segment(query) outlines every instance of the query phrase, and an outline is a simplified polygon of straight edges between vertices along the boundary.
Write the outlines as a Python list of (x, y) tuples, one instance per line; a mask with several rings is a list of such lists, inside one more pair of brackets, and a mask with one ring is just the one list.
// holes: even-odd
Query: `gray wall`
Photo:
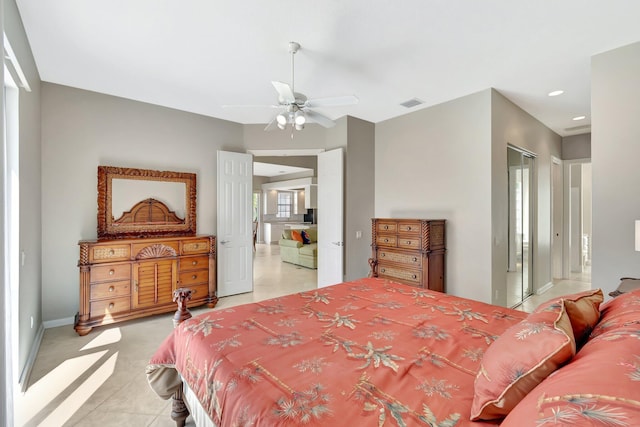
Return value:
[(508, 218), (507, 145), (510, 144), (535, 154), (534, 180), (532, 186), (533, 195), (537, 206), (537, 220), (534, 224), (533, 260), (534, 264), (533, 277), (533, 290), (536, 291), (552, 281), (551, 249), (552, 206), (551, 201), (551, 156), (561, 157), (561, 137), (556, 134), (523, 110), (496, 91), (492, 89), (492, 167), (491, 197), (492, 201), (492, 273), (493, 303), (506, 306), (506, 271), (508, 252)]
[(562, 138), (562, 159), (566, 160), (587, 159), (591, 158), (591, 133), (570, 136)]
[[(42, 307), (43, 319), (51, 325), (70, 323), (78, 308), (78, 240), (96, 239), (97, 213), (96, 188), (97, 165), (106, 165), (189, 172), (197, 173), (198, 191), (197, 225), (199, 234), (216, 234), (216, 150), (243, 152), (249, 149), (331, 148), (346, 147), (348, 138), (353, 136), (355, 146), (360, 146), (367, 136), (358, 136), (358, 130), (350, 131), (346, 117), (339, 120), (337, 126), (330, 130), (314, 125), (307, 125), (304, 131), (295, 133), (293, 140), (289, 132), (264, 132), (264, 125), (244, 125), (130, 100), (49, 83), (42, 83), (42, 210), (45, 214), (42, 223), (42, 269), (48, 273), (43, 277), (42, 294), (47, 303)], [(368, 250), (362, 253), (349, 251), (349, 256), (364, 259), (363, 266), (370, 254)], [(368, 220), (371, 214), (362, 209), (353, 215), (361, 215)], [(354, 125), (366, 130), (366, 126), (357, 120)], [(362, 160), (352, 167), (366, 167)], [(372, 193), (368, 188), (362, 194)]]
[[(40, 79), (16, 5), (14, 0), (5, 0), (3, 4), (4, 20), (4, 30), (28, 82), (31, 92), (20, 89), (19, 98), (19, 137), (20, 149), (19, 153), (20, 183), (20, 249), (24, 254), (24, 264), (20, 269), (18, 318), (13, 320), (18, 322), (18, 374), (22, 375), (28, 358), (34, 356), (34, 343), (44, 330), (38, 328), (42, 323), (41, 248), (41, 179), (40, 110)], [(30, 325), (33, 317), (33, 326)]]
[[(352, 280), (367, 276), (369, 270), (368, 259), (371, 255), (371, 243), (372, 233), (371, 220), (374, 216), (375, 150), (375, 124), (348, 116), (348, 143), (346, 151), (346, 169), (345, 180), (346, 184), (345, 199), (345, 216), (344, 220), (345, 238), (345, 252), (347, 256), (345, 263), (345, 280)], [(356, 232), (360, 232), (361, 238), (356, 236)]]
[(491, 90), (477, 93), (376, 124), (375, 135), (375, 217), (446, 219), (446, 288), (448, 293), (487, 302), (491, 301), (491, 155), (490, 147), (491, 105)]
[(43, 320), (68, 322), (78, 310), (78, 240), (95, 239), (97, 235), (97, 166), (105, 165), (197, 173), (197, 229), (199, 234), (216, 234), (216, 150), (243, 151), (242, 136), (242, 125), (221, 120), (120, 98), (48, 83), (42, 83), (42, 205), (43, 217), (42, 226), (43, 272), (42, 294), (47, 303), (42, 306)]
[(640, 169), (637, 162), (640, 157), (640, 66), (640, 42), (597, 55), (592, 58), (592, 121), (593, 237), (592, 283), (594, 288), (601, 287), (606, 294), (618, 286), (620, 277), (640, 277), (640, 252), (634, 251), (634, 221), (640, 218), (640, 198), (637, 193), (640, 182)]
[(507, 189), (507, 143), (537, 154), (535, 188), (538, 220), (536, 227), (534, 289), (538, 289), (551, 281), (550, 248), (551, 226), (551, 155), (560, 156), (561, 138), (496, 91), (489, 89), (484, 91), (376, 124), (375, 167), (375, 213), (376, 217), (443, 218), (447, 220), (446, 284), (447, 293), (502, 305), (506, 304), (507, 233), (508, 228)]

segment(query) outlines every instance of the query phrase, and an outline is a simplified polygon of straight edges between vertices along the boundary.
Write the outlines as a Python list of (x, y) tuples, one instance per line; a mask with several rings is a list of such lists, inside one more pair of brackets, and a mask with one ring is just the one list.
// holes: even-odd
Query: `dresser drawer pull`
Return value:
[(381, 257), (385, 257), (386, 256), (386, 252), (385, 254), (384, 252), (380, 254)]
[(192, 274), (192, 279), (196, 279), (197, 277), (198, 276), (194, 274), (193, 276)]
[(113, 309), (115, 305), (113, 304), (115, 303), (110, 303), (108, 307), (109, 309)]
[(386, 271), (385, 267), (384, 269), (383, 267), (381, 270), (382, 273), (385, 273)]
[(192, 260), (192, 264), (193, 266), (197, 265), (198, 262), (194, 260), (193, 262)]
[(407, 226), (407, 231), (411, 231), (412, 229), (412, 227), (411, 226)]
[(418, 258), (417, 257), (413, 257), (413, 262), (417, 262), (418, 260)]
[(115, 254), (115, 250), (114, 249), (110, 249), (109, 252), (110, 255), (114, 255)]
[(384, 240), (385, 243), (388, 243), (389, 241), (388, 237), (387, 239), (386, 237)]
[(415, 274), (413, 274), (412, 277), (413, 279), (417, 279), (417, 275)]
[(411, 245), (412, 242), (409, 240), (405, 243), (408, 245)]
[(110, 286), (108, 290), (109, 292), (113, 292), (115, 290), (114, 286)]
[(109, 271), (109, 275), (113, 275), (115, 272), (115, 270), (111, 269)]
[(388, 228), (388, 225), (385, 225), (383, 228), (386, 230), (388, 230), (389, 226)]

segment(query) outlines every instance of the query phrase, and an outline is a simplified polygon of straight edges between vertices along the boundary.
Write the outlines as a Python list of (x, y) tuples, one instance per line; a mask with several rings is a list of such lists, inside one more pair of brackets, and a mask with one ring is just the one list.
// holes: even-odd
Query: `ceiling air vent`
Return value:
[(412, 108), (416, 106), (420, 105), (424, 103), (425, 102), (417, 98), (414, 98), (399, 104), (407, 108)]
[(565, 128), (565, 131), (571, 132), (574, 131), (583, 130), (587, 130), (591, 128), (591, 125), (589, 124), (585, 124), (587, 125), (573, 126), (575, 127)]

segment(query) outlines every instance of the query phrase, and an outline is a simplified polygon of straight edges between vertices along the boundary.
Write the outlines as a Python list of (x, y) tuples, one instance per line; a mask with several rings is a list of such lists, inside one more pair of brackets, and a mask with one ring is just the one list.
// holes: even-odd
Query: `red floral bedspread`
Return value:
[(150, 366), (171, 366), (180, 373), (218, 426), (263, 425), (363, 425), (487, 426), (486, 422), (469, 422), (474, 379), (485, 350), (505, 329), (524, 318), (526, 313), (373, 278), (366, 278), (329, 287), (222, 310), (211, 311), (184, 322), (164, 342), (150, 361)]

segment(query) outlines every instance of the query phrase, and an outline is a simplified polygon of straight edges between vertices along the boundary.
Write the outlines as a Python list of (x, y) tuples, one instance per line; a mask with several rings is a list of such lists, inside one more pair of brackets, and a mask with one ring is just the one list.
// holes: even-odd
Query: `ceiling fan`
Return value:
[(358, 98), (352, 95), (333, 97), (309, 99), (303, 94), (294, 91), (294, 82), (295, 74), (294, 59), (295, 55), (302, 46), (296, 42), (289, 42), (289, 53), (291, 54), (292, 68), (292, 76), (291, 85), (278, 81), (271, 81), (278, 94), (278, 104), (267, 107), (276, 108), (280, 108), (282, 111), (276, 115), (266, 127), (265, 131), (280, 129), (284, 130), (289, 124), (292, 129), (302, 130), (306, 122), (311, 121), (317, 123), (326, 128), (332, 127), (336, 124), (333, 120), (318, 112), (313, 110), (313, 108), (320, 107), (341, 106), (357, 104)]

